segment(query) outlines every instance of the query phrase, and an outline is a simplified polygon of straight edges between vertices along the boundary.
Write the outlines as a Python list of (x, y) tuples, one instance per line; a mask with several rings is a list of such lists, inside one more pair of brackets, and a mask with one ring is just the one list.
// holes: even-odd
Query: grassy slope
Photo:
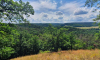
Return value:
[(48, 53), (43, 53), (35, 55), (26, 56), (13, 59), (10, 60), (100, 60), (100, 50), (96, 49), (97, 50), (77, 50), (69, 51), (71, 50), (67, 51), (63, 51)]

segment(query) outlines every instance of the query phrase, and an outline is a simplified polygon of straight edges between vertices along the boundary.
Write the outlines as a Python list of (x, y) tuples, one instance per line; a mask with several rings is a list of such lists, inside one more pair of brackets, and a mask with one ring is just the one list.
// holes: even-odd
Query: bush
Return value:
[(44, 51), (40, 50), (39, 53), (49, 53), (51, 51)]
[(94, 47), (95, 46), (90, 46), (86, 48), (90, 50), (93, 49)]

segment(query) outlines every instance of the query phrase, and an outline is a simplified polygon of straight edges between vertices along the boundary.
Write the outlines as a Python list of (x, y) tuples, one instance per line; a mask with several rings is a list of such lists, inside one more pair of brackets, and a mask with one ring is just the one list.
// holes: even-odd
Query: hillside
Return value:
[(79, 27), (89, 27), (94, 26), (98, 26), (98, 24), (93, 22), (78, 22), (74, 23), (65, 23), (60, 26), (66, 26)]
[(20, 57), (12, 59), (10, 60), (100, 60), (100, 50), (96, 50), (98, 49), (94, 50), (77, 50), (69, 51), (71, 50), (67, 51), (63, 51), (48, 53), (43, 53), (35, 55), (32, 55)]

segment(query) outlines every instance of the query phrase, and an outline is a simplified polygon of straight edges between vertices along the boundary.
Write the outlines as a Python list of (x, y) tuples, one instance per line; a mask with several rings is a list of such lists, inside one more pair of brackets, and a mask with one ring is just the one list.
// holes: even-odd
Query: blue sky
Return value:
[(77, 22), (93, 22), (93, 20), (92, 19), (96, 17), (98, 13), (98, 11), (96, 12), (92, 12), (95, 7), (90, 8), (86, 7), (84, 7), (85, 3), (86, 0), (21, 0), (25, 2), (27, 1), (30, 2), (30, 3), (33, 7), (35, 11), (35, 14), (30, 16), (28, 19), (30, 22), (31, 23), (62, 23)]

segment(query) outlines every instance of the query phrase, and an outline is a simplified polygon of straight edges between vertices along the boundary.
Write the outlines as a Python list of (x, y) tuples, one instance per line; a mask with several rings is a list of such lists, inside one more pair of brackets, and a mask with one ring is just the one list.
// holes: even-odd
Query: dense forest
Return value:
[[(63, 26), (58, 24), (58, 26), (52, 25), (53, 24), (48, 24), (48, 26), (43, 26), (41, 23), (41, 26), (36, 24), (15, 24), (7, 23), (9, 24), (1, 23), (0, 24), (0, 49), (1, 47), (0, 54), (0, 59), (8, 59), (17, 57), (22, 56), (28, 55), (35, 54), (39, 53), (39, 51), (48, 51), (55, 52), (53, 51), (57, 52), (60, 48), (60, 50), (69, 50), (86, 49), (93, 49), (98, 48), (99, 50), (100, 46), (99, 36), (100, 32), (99, 34), (99, 29), (80, 29), (73, 27), (67, 26)], [(94, 45), (95, 43), (96, 47)]]

